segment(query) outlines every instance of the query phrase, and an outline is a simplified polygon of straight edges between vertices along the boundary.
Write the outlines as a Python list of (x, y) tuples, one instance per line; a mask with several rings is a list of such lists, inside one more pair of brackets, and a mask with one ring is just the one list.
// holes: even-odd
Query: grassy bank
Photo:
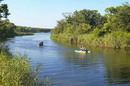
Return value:
[(116, 31), (114, 32), (113, 32), (109, 34), (107, 34), (102, 37), (96, 36), (96, 34), (85, 34), (79, 35), (75, 36), (77, 35), (67, 34), (62, 34), (64, 33), (60, 34), (55, 34), (51, 35), (51, 39), (62, 42), (67, 42), (71, 44), (84, 45), (82, 46), (88, 47), (86, 46), (101, 47), (114, 48), (123, 49), (130, 48), (130, 33), (120, 31)]
[(27, 57), (23, 55), (14, 55), (16, 56), (11, 55), (11, 53), (9, 51), (8, 47), (1, 45), (0, 46), (0, 86), (46, 86), (45, 82), (43, 83), (44, 82), (40, 83), (38, 80), (38, 75), (39, 65), (35, 70), (31, 70), (30, 68), (31, 66), (28, 60), (24, 57)]

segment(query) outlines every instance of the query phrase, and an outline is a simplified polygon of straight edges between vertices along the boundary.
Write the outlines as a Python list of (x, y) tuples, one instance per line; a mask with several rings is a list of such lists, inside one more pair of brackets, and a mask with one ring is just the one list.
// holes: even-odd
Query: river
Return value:
[[(7, 41), (6, 43), (10, 48), (12, 53), (15, 54), (19, 53), (24, 54), (26, 54), (29, 59), (32, 66), (32, 69), (36, 67), (37, 63), (42, 65), (40, 71), (40, 77), (39, 75), (40, 80), (43, 80), (45, 75), (49, 75), (51, 82), (53, 86), (130, 86), (130, 51), (120, 50), (111, 49), (97, 48), (93, 48), (89, 47), (87, 48), (93, 52), (91, 53), (84, 54), (76, 53), (73, 51), (78, 48), (75, 46), (68, 46), (60, 44), (57, 43), (50, 39), (50, 33), (35, 33), (35, 35), (23, 36), (17, 36)], [(38, 43), (42, 41), (44, 41), (45, 47), (43, 48), (38, 47)]]

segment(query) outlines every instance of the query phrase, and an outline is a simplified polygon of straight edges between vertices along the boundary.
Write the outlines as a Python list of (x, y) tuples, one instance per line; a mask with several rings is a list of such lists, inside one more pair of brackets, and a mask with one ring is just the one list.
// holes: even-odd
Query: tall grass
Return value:
[(8, 47), (6, 47), (2, 45), (0, 45), (0, 86), (51, 86), (47, 84), (43, 81), (44, 82), (39, 82), (38, 77), (39, 70), (40, 66), (37, 66), (35, 70), (31, 70), (30, 66), (31, 67), (29, 60), (27, 60), (25, 55), (18, 55), (12, 56), (14, 55), (9, 54), (9, 50)]
[(72, 35), (68, 34), (53, 34), (51, 37), (53, 40), (66, 42), (71, 43), (72, 41), (69, 41), (73, 38), (74, 38), (73, 42), (74, 41), (76, 41), (71, 44), (76, 43), (78, 45), (84, 45), (85, 47), (89, 46), (100, 47), (115, 48), (121, 49), (122, 48), (126, 48), (124, 49), (129, 48), (130, 48), (130, 33), (125, 32), (118, 30), (120, 31), (116, 31), (105, 35), (101, 37), (97, 36), (97, 35), (92, 33), (90, 34), (86, 34), (74, 36), (71, 34)]
[(53, 39), (53, 40), (62, 42), (71, 43), (72, 44), (77, 42), (77, 36), (76, 35), (61, 33), (63, 34), (53, 34), (51, 35), (51, 39)]

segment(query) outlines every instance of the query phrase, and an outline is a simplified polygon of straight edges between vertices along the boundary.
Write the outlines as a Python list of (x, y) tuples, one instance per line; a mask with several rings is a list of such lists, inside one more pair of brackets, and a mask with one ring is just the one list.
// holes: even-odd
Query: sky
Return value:
[(104, 11), (107, 7), (111, 7), (111, 6), (115, 7), (121, 5), (122, 5), (123, 2), (129, 2), (130, 4), (130, 0), (5, 0), (1, 3), (4, 3), (8, 5), (9, 11), (12, 14), (8, 17), (10, 21), (11, 23), (12, 21), (15, 25), (22, 26), (34, 27), (45, 28), (54, 28), (56, 25), (58, 20), (60, 20), (64, 18), (62, 14), (63, 13), (72, 13), (77, 10), (81, 10), (85, 9), (96, 10), (103, 15), (105, 14), (105, 11)]

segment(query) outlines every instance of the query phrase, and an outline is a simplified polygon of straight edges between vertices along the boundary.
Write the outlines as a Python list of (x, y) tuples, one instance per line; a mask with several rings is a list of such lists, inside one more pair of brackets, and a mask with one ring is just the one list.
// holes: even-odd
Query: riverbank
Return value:
[(129, 49), (130, 47), (130, 43), (129, 45), (130, 41), (130, 33), (128, 33), (120, 31), (115, 31), (117, 32), (113, 32), (110, 34), (108, 34), (103, 37), (96, 37), (95, 34), (87, 34), (79, 35), (67, 34), (61, 33), (63, 34), (55, 34), (51, 35), (51, 39), (52, 39), (58, 42), (58, 41), (61, 42), (65, 42), (71, 44), (76, 44), (77, 46), (82, 45), (85, 47), (89, 46), (98, 47), (114, 48), (119, 49)]
[[(87, 49), (92, 51), (92, 53), (83, 54), (74, 52), (75, 49), (79, 48), (75, 45), (67, 45), (68, 42), (58, 43), (50, 39), (50, 37), (51, 33), (35, 33), (35, 35), (21, 36), (17, 36), (11, 39), (4, 44), (8, 45), (13, 55), (17, 55), (18, 50), (21, 54), (27, 54), (27, 58), (31, 59), (30, 60), (32, 70), (33, 68), (34, 70), (38, 63), (42, 65), (39, 71), (39, 78), (40, 82), (45, 80), (45, 75), (48, 75), (49, 77), (50, 82), (55, 86), (67, 86), (69, 85), (74, 86), (78, 85), (79, 86), (87, 86), (87, 85), (91, 86), (95, 86), (97, 85), (102, 86), (113, 85), (111, 84), (118, 85), (126, 85), (126, 86), (130, 84), (129, 79), (128, 79), (130, 76), (128, 76), (130, 72), (129, 71), (130, 60), (129, 55), (130, 57), (130, 52), (122, 49), (113, 49), (101, 48), (87, 47)], [(45, 46), (44, 48), (40, 48), (36, 45), (43, 39)], [(89, 81), (91, 77), (92, 81)], [(98, 84), (95, 82), (99, 82)]]
[(18, 55), (14, 56), (9, 52), (9, 48), (7, 46), (1, 45), (0, 46), (0, 71), (1, 69), (0, 74), (0, 85), (3, 86), (24, 86), (22, 85), (30, 86), (34, 85), (36, 81), (35, 82), (35, 78), (32, 75), (33, 72), (31, 71), (29, 62), (25, 59), (25, 56)]
[(48, 78), (45, 77), (45, 81), (44, 82), (39, 81), (39, 77), (38, 76), (40, 68), (40, 64), (39, 66), (38, 64), (36, 68), (32, 70), (31, 67), (30, 62), (27, 58), (26, 55), (19, 54), (13, 55), (11, 54), (10, 50), (7, 46), (0, 44), (0, 71), (1, 69), (0, 74), (0, 85), (3, 86), (46, 86), (48, 83), (46, 83), (46, 81), (48, 82)]
[(30, 32), (16, 32), (16, 36), (20, 36), (27, 35), (34, 35), (34, 33)]
[(109, 7), (105, 9), (106, 13), (105, 15), (101, 15), (97, 10), (93, 10), (85, 9), (78, 11), (76, 11), (68, 15), (64, 14), (64, 19), (62, 19), (57, 22), (57, 26), (52, 30), (53, 35), (50, 37), (54, 40), (67, 42), (73, 44), (82, 45), (88, 47), (86, 46), (101, 47), (113, 48), (120, 49), (126, 49), (130, 48), (130, 15), (129, 17), (130, 11), (129, 12), (130, 6), (128, 2), (126, 2), (121, 5), (122, 6), (113, 7)]
[(34, 35), (34, 33), (39, 32), (43, 32), (47, 33), (51, 31), (51, 29), (45, 28), (39, 28), (29, 27), (21, 26), (17, 26), (13, 23), (9, 22), (11, 21), (5, 20), (0, 20), (0, 27), (1, 25), (0, 30), (0, 40), (5, 39), (16, 36), (30, 35)]

